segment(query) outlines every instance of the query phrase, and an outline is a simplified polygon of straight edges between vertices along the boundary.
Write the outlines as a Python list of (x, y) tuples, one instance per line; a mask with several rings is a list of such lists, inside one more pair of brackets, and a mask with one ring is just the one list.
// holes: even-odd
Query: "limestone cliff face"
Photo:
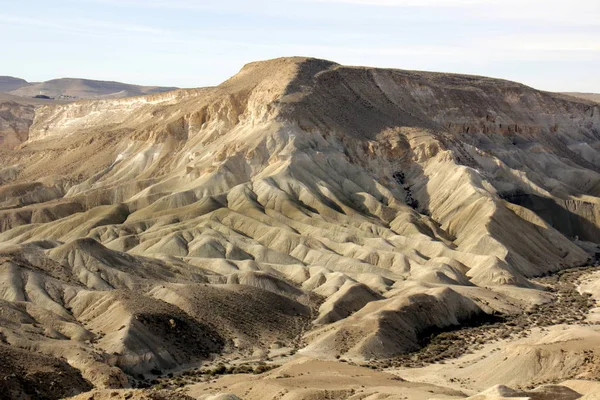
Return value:
[[(597, 104), (567, 96), (540, 92), (517, 83), (480, 77), (393, 70), (344, 67), (327, 61), (297, 58), (249, 64), (239, 74), (218, 87), (168, 93), (129, 99), (76, 103), (39, 109), (25, 150), (62, 155), (51, 164), (30, 161), (19, 174), (26, 179), (55, 176), (69, 201), (85, 208), (125, 201), (132, 213), (190, 204), (208, 196), (227, 192), (240, 185), (250, 185), (251, 196), (259, 196), (253, 185), (273, 186), (291, 201), (305, 202), (300, 197), (309, 196), (319, 211), (334, 215), (371, 214), (384, 229), (413, 229), (437, 241), (441, 235), (452, 249), (499, 259), (526, 277), (585, 261), (586, 257), (565, 235), (593, 241), (597, 231), (598, 160), (600, 109)], [(8, 210), (13, 223), (4, 223), (5, 229), (29, 220), (20, 209), (18, 218)], [(281, 179), (302, 186), (302, 191), (278, 186)]]
[[(39, 108), (27, 142), (0, 160), (0, 251), (6, 251), (4, 270), (9, 283), (0, 295), (7, 302), (27, 300), (79, 327), (67, 340), (80, 343), (91, 334), (81, 321), (106, 335), (95, 348), (82, 344), (81, 356), (49, 344), (48, 354), (68, 354), (89, 379), (114, 383), (118, 374), (93, 356), (98, 349), (112, 355), (109, 364), (127, 369), (143, 359), (135, 374), (201, 359), (211, 352), (247, 351), (258, 341), (266, 348), (281, 334), (294, 338), (304, 327), (315, 298), (324, 300), (315, 321), (326, 326), (306, 334), (307, 352), (324, 350), (331, 356), (347, 353), (350, 357), (383, 357), (417, 348), (419, 332), (450, 326), (485, 312), (519, 310), (504, 288), (540, 289), (526, 278), (585, 263), (591, 256), (571, 239), (598, 241), (600, 181), (600, 109), (596, 103), (535, 90), (516, 83), (480, 77), (347, 67), (323, 60), (288, 58), (246, 65), (239, 74), (215, 88), (185, 90), (130, 99), (91, 101)], [(167, 325), (166, 312), (177, 314), (190, 342), (160, 344)], [(33, 338), (18, 332), (18, 322), (2, 328), (10, 344), (24, 346)], [(203, 351), (187, 355), (177, 346), (191, 344), (199, 334)], [(105, 316), (115, 311), (124, 329), (115, 331)], [(33, 282), (54, 287), (50, 299), (41, 295)], [(144, 304), (130, 302), (132, 290), (149, 298)], [(240, 323), (232, 308), (254, 317)], [(217, 327), (201, 317), (210, 309)], [(136, 346), (133, 337), (142, 337), (149, 347)]]
[(11, 149), (19, 145), (28, 139), (28, 133), (34, 117), (35, 105), (21, 102), (17, 102), (7, 96), (2, 96), (0, 99), (0, 149)]
[[(317, 74), (308, 85), (302, 100), (289, 106), (283, 113), (309, 131), (343, 132), (344, 145), (351, 148), (353, 141), (388, 147), (389, 161), (402, 158), (402, 153), (394, 154), (389, 147), (406, 140), (410, 135), (389, 132), (403, 130), (432, 138), (428, 145), (412, 146), (413, 157), (421, 167), (432, 161), (440, 150), (446, 150), (453, 163), (473, 168), (469, 173), (484, 185), (491, 185), (491, 196), (511, 200), (520, 205), (529, 205), (531, 197), (542, 197), (545, 207), (536, 210), (546, 222), (570, 236), (595, 241), (597, 237), (597, 200), (599, 179), (597, 157), (600, 146), (600, 106), (595, 103), (561, 95), (537, 91), (517, 83), (479, 77), (404, 71), (341, 67), (335, 67)], [(411, 193), (444, 227), (445, 216), (439, 214), (436, 199), (444, 186), (422, 185), (424, 181), (430, 181), (433, 175), (443, 175), (440, 166), (431, 169), (432, 175), (413, 177), (422, 190)], [(446, 221), (450, 234), (473, 249), (474, 238), (462, 240), (464, 233), (453, 228), (456, 222)], [(497, 204), (491, 221), (506, 210), (503, 205)], [(514, 252), (509, 252), (515, 263), (519, 257)], [(511, 244), (501, 240), (505, 248), (512, 248)], [(556, 211), (564, 216), (552, 219)], [(473, 224), (468, 224), (466, 231), (473, 231)], [(391, 176), (395, 171), (387, 170), (386, 175)], [(529, 252), (524, 247), (516, 253)], [(521, 194), (517, 200), (513, 194), (517, 192)], [(544, 262), (536, 257), (534, 263)], [(382, 171), (378, 165), (373, 171)]]

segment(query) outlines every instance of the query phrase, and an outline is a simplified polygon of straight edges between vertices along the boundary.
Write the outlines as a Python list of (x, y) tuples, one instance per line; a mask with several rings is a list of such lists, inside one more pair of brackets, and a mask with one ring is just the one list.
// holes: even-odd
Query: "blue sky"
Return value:
[(137, 83), (189, 87), (216, 85), (235, 73), (247, 62), (283, 56), (302, 55), (329, 59), (343, 64), (467, 73), (511, 79), (545, 90), (600, 92), (600, 0), (267, 0), (261, 1), (215, 0), (0, 0), (0, 32), (2, 51), (0, 74), (18, 76), (33, 82), (60, 77), (80, 77)]

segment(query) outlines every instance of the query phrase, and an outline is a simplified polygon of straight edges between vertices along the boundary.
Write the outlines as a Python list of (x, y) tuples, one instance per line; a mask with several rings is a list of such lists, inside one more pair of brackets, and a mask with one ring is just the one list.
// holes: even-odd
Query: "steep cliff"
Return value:
[[(119, 386), (124, 379), (119, 371), (138, 375), (204, 359), (211, 353), (244, 354), (267, 350), (283, 337), (305, 352), (332, 358), (344, 354), (354, 359), (383, 358), (418, 349), (420, 334), (474, 320), (487, 313), (517, 313), (543, 298), (530, 278), (588, 262), (594, 255), (600, 229), (600, 106), (593, 102), (535, 90), (520, 84), (481, 77), (340, 66), (332, 62), (298, 57), (248, 64), (236, 76), (214, 88), (184, 90), (129, 99), (78, 102), (39, 108), (26, 143), (0, 160), (0, 238), (4, 279), (0, 297), (11, 308), (16, 302), (29, 304), (21, 316), (57, 333), (48, 341), (38, 331), (23, 332), (17, 316), (0, 327), (7, 344), (29, 348), (39, 340), (38, 351), (63, 356), (97, 386)], [(171, 320), (182, 333), (179, 341), (172, 338)], [(181, 351), (192, 344), (199, 349), (195, 354)], [(77, 342), (77, 355), (65, 345)], [(318, 326), (306, 333), (311, 318)]]

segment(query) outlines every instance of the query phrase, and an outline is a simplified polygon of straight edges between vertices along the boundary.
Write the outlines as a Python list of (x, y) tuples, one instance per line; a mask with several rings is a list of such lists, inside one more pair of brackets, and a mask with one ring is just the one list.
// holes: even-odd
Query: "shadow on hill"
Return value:
[[(440, 127), (432, 121), (418, 116), (416, 112), (403, 109), (399, 102), (393, 100), (380, 88), (373, 70), (361, 68), (351, 68), (339, 67), (327, 70), (320, 70), (309, 65), (305, 67), (306, 71), (299, 73), (297, 78), (289, 84), (287, 94), (303, 89), (305, 96), (282, 112), (283, 116), (289, 119), (297, 121), (300, 127), (309, 131), (317, 130), (323, 132), (342, 132), (355, 138), (372, 140), (380, 133), (392, 127), (414, 127), (432, 129)], [(315, 74), (309, 79), (311, 72)]]
[[(533, 194), (527, 193), (521, 190), (510, 193), (505, 193), (501, 197), (509, 202), (526, 208), (534, 212), (546, 222), (564, 235), (570, 238), (579, 237), (580, 239), (600, 244), (600, 227), (584, 217), (573, 212), (567, 208), (567, 205), (553, 199)], [(589, 207), (589, 211), (593, 213), (595, 205), (591, 203), (582, 202), (578, 202), (577, 207), (582, 208)]]

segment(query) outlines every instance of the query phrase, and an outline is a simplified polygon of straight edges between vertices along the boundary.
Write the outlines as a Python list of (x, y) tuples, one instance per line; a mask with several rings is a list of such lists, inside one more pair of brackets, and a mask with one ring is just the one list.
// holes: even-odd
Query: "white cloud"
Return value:
[[(18, 40), (10, 41), (15, 51), (27, 48), (13, 63), (19, 71), (33, 53), (31, 45), (44, 52), (50, 40), (67, 54), (77, 45), (81, 51), (72, 57), (83, 57), (81, 63), (92, 60), (86, 68), (101, 64), (98, 76), (111, 67), (120, 74), (147, 69), (149, 82), (153, 72), (162, 78), (160, 67), (177, 77), (198, 75), (199, 85), (208, 75), (222, 77), (243, 62), (288, 55), (316, 56), (347, 64), (465, 72), (509, 77), (520, 80), (538, 77), (539, 71), (551, 69), (556, 76), (574, 86), (581, 80), (597, 82), (595, 68), (600, 59), (600, 0), (259, 0), (57, 0), (75, 5), (72, 12), (55, 17), (49, 12), (22, 9), (19, 15), (0, 15), (0, 30), (10, 34), (16, 26), (27, 27), (32, 34), (26, 46), (20, 46)], [(105, 56), (96, 62), (101, 53), (94, 46), (131, 57), (128, 63), (115, 64)], [(553, 85), (561, 79), (552, 77), (549, 72), (538, 80), (546, 79)], [(572, 73), (577, 68), (590, 73), (583, 78)], [(94, 10), (101, 10), (105, 20), (94, 19)], [(184, 58), (187, 62), (175, 65)]]
[(147, 35), (150, 34), (168, 34), (169, 32), (164, 30), (152, 27), (134, 24), (128, 24), (88, 19), (56, 20), (51, 21), (40, 19), (0, 14), (0, 22), (7, 24), (19, 26), (36, 27), (77, 34), (102, 35), (113, 33), (138, 33)]
[(596, 38), (582, 35), (580, 36), (554, 37), (542, 37), (535, 35), (533, 36), (517, 36), (493, 38), (488, 42), (490, 47), (507, 51), (520, 52), (532, 52), (536, 53), (549, 52), (569, 53), (574, 52), (582, 52), (597, 53), (600, 57), (600, 37)]
[(86, 19), (76, 19), (78, 20), (65, 21), (70, 24), (75, 24), (79, 26), (89, 27), (96, 28), (103, 30), (109, 30), (125, 32), (130, 32), (148, 34), (165, 34), (170, 33), (163, 29), (148, 26), (126, 23), (119, 23)]
[(402, 7), (460, 7), (481, 4), (495, 3), (495, 1), (485, 0), (299, 0), (304, 2), (323, 3), (357, 4), (368, 6)]
[(456, 14), (452, 13), (447, 16), (457, 18), (457, 23), (491, 20), (499, 20), (529, 22), (533, 23), (541, 21), (547, 22), (564, 23), (572, 25), (592, 25), (597, 27), (600, 19), (600, 0), (572, 0), (568, 1), (560, 0), (291, 0), (295, 2), (348, 5), (359, 5), (365, 7), (425, 8), (441, 8), (456, 9)]
[(241, 5), (239, 1), (233, 0), (223, 0), (219, 2), (202, 0), (83, 0), (85, 2), (129, 7), (148, 8), (156, 8), (183, 10), (187, 9), (192, 10), (196, 9), (205, 10), (232, 9)]

